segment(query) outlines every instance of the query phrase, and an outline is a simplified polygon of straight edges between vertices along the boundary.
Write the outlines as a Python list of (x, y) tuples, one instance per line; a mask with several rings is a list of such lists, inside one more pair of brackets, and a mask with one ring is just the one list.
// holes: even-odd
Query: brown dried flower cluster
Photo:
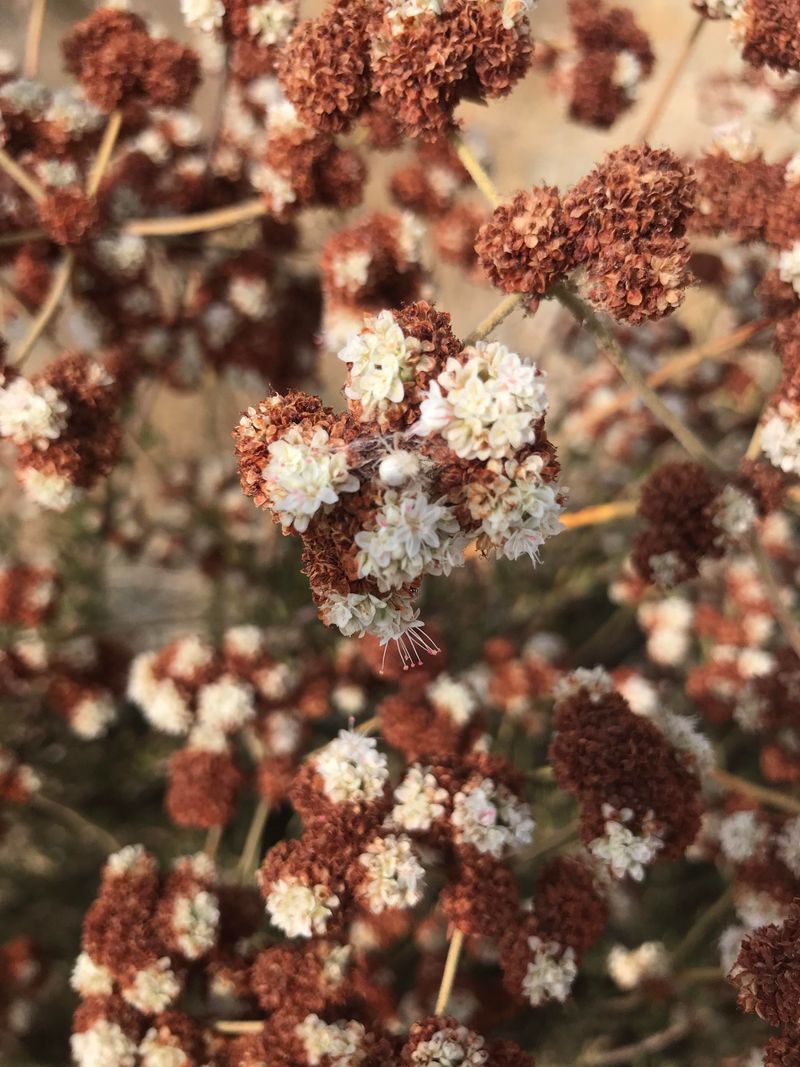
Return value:
[(462, 98), (483, 99), (504, 96), (528, 69), (531, 53), (525, 4), (510, 5), (494, 0), (476, 6), (467, 0), (447, 0), (442, 4), (420, 5), (387, 0), (373, 6), (360, 0), (334, 0), (320, 17), (300, 23), (283, 49), (278, 71), (285, 93), (305, 122), (314, 129), (329, 132), (345, 131), (367, 110), (374, 97), (406, 136), (431, 139), (454, 126), (453, 111)]

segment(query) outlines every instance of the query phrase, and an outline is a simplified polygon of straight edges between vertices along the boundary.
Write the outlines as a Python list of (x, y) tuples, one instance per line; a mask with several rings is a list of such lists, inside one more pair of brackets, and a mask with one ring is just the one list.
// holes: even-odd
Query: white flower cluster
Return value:
[(69, 722), (71, 728), (76, 735), (86, 740), (94, 740), (104, 735), (117, 716), (115, 703), (112, 697), (106, 692), (92, 695), (88, 695), (80, 700), (71, 708)]
[(388, 909), (404, 909), (414, 907), (422, 899), (425, 883), (425, 872), (409, 838), (404, 835), (389, 835), (374, 838), (359, 857), (359, 863), (365, 868), (366, 878), (364, 893), (369, 910), (376, 915)]
[(456, 842), (472, 846), (482, 853), (490, 854), (497, 859), (532, 842), (535, 825), (528, 805), (517, 798), (504, 785), (496, 785), (492, 779), (486, 778), (474, 783), (469, 783), (465, 789), (456, 793), (453, 799), (452, 823), (456, 829)]
[(502, 21), (503, 27), (507, 30), (513, 29), (523, 18), (531, 12), (537, 0), (502, 0)]
[(537, 936), (530, 936), (527, 942), (532, 954), (522, 982), (522, 991), (529, 1003), (535, 1007), (553, 1000), (563, 1004), (569, 995), (578, 972), (577, 963), (574, 950), (570, 947), (565, 948), (556, 941), (545, 942)]
[(645, 942), (634, 949), (630, 950), (621, 945), (614, 945), (608, 955), (608, 973), (619, 988), (626, 991), (634, 990), (644, 982), (666, 977), (670, 972), (670, 956), (662, 942)]
[(137, 1059), (137, 1044), (125, 1034), (119, 1025), (101, 1017), (89, 1029), (73, 1034), (71, 1038), (71, 1049), (72, 1057), (77, 1067), (107, 1067), (110, 1063), (116, 1067), (134, 1067)]
[(800, 296), (800, 241), (795, 241), (790, 248), (781, 251), (778, 258), (778, 266), (780, 279), (785, 282), (792, 285), (795, 292)]
[(463, 727), (470, 721), (479, 708), (479, 703), (473, 689), (464, 682), (453, 678), (446, 672), (442, 672), (428, 686), (426, 690), (426, 697), (437, 711), (441, 712), (448, 716), (456, 726)]
[(673, 596), (657, 601), (642, 602), (638, 610), (638, 620), (647, 634), (647, 656), (656, 663), (665, 666), (676, 666), (683, 662), (689, 651), (692, 635), (692, 624), (694, 617), (694, 607), (685, 597)]
[(463, 459), (503, 459), (525, 446), (535, 443), (535, 423), (545, 415), (548, 405), (543, 376), (535, 367), (500, 343), (479, 341), (475, 346), (467, 346), (463, 352), (464, 361), (450, 356), (444, 369), (430, 385), (421, 405), (416, 431), (420, 436), (442, 435), (450, 449)]
[(180, 951), (187, 959), (194, 960), (200, 958), (215, 945), (220, 915), (219, 904), (216, 895), (202, 888), (191, 895), (179, 895), (174, 902), (172, 917), (172, 925)]
[(796, 877), (800, 877), (800, 816), (796, 816), (787, 820), (781, 829), (777, 839), (777, 855), (784, 864)]
[(786, 401), (781, 401), (776, 410), (772, 410), (762, 429), (761, 448), (772, 464), (786, 473), (800, 474), (800, 411), (795, 407)]
[(718, 496), (715, 505), (714, 524), (721, 529), (720, 542), (727, 544), (743, 541), (752, 530), (758, 517), (754, 499), (729, 483)]
[(539, 550), (547, 539), (558, 534), (562, 529), (559, 519), (563, 506), (557, 499), (558, 487), (542, 480), (541, 474), (543, 462), (539, 455), (532, 455), (521, 462), (511, 458), (505, 461), (491, 461), (488, 465), (495, 475), (494, 480), (488, 484), (480, 482), (468, 486), (468, 504), (472, 517), (481, 523), (480, 532), (490, 544), (495, 554), (514, 560), (526, 554), (538, 563)]
[(757, 815), (754, 811), (741, 810), (726, 816), (722, 819), (718, 830), (720, 846), (725, 858), (734, 863), (742, 863), (756, 856), (764, 847), (769, 836), (769, 827), (759, 820)]
[(578, 668), (561, 677), (554, 687), (553, 692), (556, 701), (567, 700), (585, 690), (592, 703), (600, 703), (606, 695), (614, 691), (614, 685), (610, 675), (601, 665), (593, 668)]
[(450, 570), (455, 562), (452, 558), (453, 536), (460, 528), (452, 510), (440, 502), (430, 502), (422, 491), (405, 491), (389, 489), (384, 494), (383, 503), (374, 518), (374, 528), (355, 534), (355, 542), (359, 550), (357, 557), (359, 578), (373, 578), (382, 592), (401, 587), (425, 573), (439, 573)]
[(435, 821), (443, 816), (448, 798), (448, 792), (439, 785), (430, 768), (415, 764), (409, 767), (403, 779), (394, 792), (395, 805), (391, 813), (391, 823), (410, 832), (427, 832)]
[(324, 934), (327, 928), (328, 920), (340, 903), (339, 898), (323, 885), (306, 886), (296, 878), (290, 877), (280, 879), (274, 883), (266, 900), (266, 907), (273, 925), (284, 932), (289, 937), (307, 937)]
[(313, 757), (313, 766), (323, 783), (323, 789), (327, 798), (336, 804), (357, 804), (368, 803), (382, 796), (389, 774), (387, 758), (377, 749), (377, 742), (375, 738), (364, 736), (353, 731), (341, 730), (338, 736)]
[(299, 532), (305, 532), (310, 521), (321, 507), (337, 503), (341, 493), (354, 492), (359, 488), (359, 479), (348, 470), (346, 454), (329, 448), (329, 435), (323, 427), (316, 428), (310, 440), (305, 440), (300, 429), (294, 426), (269, 446), (270, 460), (262, 472), (265, 489), (284, 528), (292, 526)]
[(623, 90), (629, 99), (635, 99), (643, 71), (641, 63), (636, 55), (628, 49), (616, 54), (612, 78), (614, 85)]
[(180, 0), (180, 9), (186, 26), (207, 33), (211, 33), (221, 28), (225, 13), (225, 7), (222, 0)]
[(150, 1027), (145, 1034), (138, 1048), (140, 1058), (137, 1062), (140, 1067), (186, 1067), (190, 1062), (182, 1048), (172, 1042), (169, 1031), (156, 1027)]
[(310, 1014), (295, 1027), (295, 1033), (303, 1045), (306, 1061), (312, 1067), (317, 1067), (324, 1062), (327, 1067), (356, 1067), (366, 1057), (363, 1045), (365, 1034), (364, 1025), (355, 1021), (339, 1021), (335, 1023), (325, 1023), (317, 1014)]
[(197, 720), (200, 725), (225, 733), (239, 729), (254, 718), (256, 713), (255, 694), (252, 686), (229, 675), (225, 675), (199, 689), (197, 701)]
[(256, 320), (262, 319), (273, 309), (273, 302), (269, 286), (265, 278), (242, 275), (237, 275), (232, 278), (228, 286), (228, 300), (239, 312), (249, 319)]
[(633, 818), (633, 812), (626, 808), (618, 812), (609, 805), (605, 804), (602, 809), (605, 820), (605, 835), (597, 838), (590, 842), (588, 848), (597, 859), (608, 866), (613, 876), (618, 879), (628, 876), (639, 882), (644, 878), (645, 867), (652, 863), (665, 842), (655, 833), (647, 830), (643, 836), (635, 835), (626, 824)]
[(61, 435), (66, 425), (69, 408), (55, 388), (47, 384), (34, 385), (26, 378), (19, 376), (0, 386), (0, 435), (19, 445), (30, 444), (41, 450), (45, 450), (49, 444)]
[(367, 320), (365, 327), (348, 341), (338, 354), (339, 359), (350, 365), (349, 382), (344, 391), (347, 398), (361, 403), (363, 420), (370, 420), (391, 404), (400, 403), (404, 398), (405, 386), (414, 376), (421, 344), (417, 338), (405, 335), (390, 311), (385, 310)]
[(353, 295), (367, 282), (372, 261), (372, 254), (365, 250), (354, 250), (336, 257), (331, 264), (333, 279), (335, 287)]
[(176, 1000), (181, 991), (181, 983), (173, 971), (169, 957), (162, 957), (151, 965), (136, 972), (132, 982), (122, 990), (122, 996), (130, 1004), (144, 1014), (152, 1015), (163, 1011)]
[[(419, 647), (428, 652), (433, 650), (424, 632), (424, 625), (419, 618), (408, 597), (395, 593), (390, 599), (384, 600), (371, 594), (331, 594), (320, 609), (321, 616), (326, 625), (338, 627), (344, 636), (361, 637), (368, 633), (375, 635), (383, 644), (396, 639), (402, 656), (408, 656), (406, 662), (413, 663), (413, 649)], [(405, 642), (412, 647), (409, 652)]]
[(156, 730), (172, 735), (181, 735), (187, 733), (192, 723), (192, 715), (187, 703), (174, 681), (170, 678), (156, 678), (153, 669), (157, 656), (153, 651), (136, 656), (131, 664), (127, 689), (127, 694), (130, 700), (138, 705), (145, 717)]
[(489, 1062), (489, 1056), (482, 1037), (463, 1026), (445, 1028), (434, 1033), (431, 1038), (418, 1044), (411, 1054), (410, 1061), (416, 1067), (485, 1067)]
[(257, 39), (257, 43), (262, 46), (271, 46), (282, 42), (289, 36), (295, 21), (291, 5), (281, 0), (266, 0), (266, 2), (252, 4), (248, 11), (248, 29), (251, 36)]
[(76, 961), (70, 977), (70, 986), (83, 998), (94, 996), (105, 996), (112, 994), (114, 981), (111, 971), (103, 965), (97, 963), (85, 952), (81, 952)]
[(437, 16), (443, 13), (441, 0), (394, 0), (386, 7), (386, 15), (393, 36), (398, 36), (408, 28), (409, 24), (413, 24), (422, 18), (428, 16)]

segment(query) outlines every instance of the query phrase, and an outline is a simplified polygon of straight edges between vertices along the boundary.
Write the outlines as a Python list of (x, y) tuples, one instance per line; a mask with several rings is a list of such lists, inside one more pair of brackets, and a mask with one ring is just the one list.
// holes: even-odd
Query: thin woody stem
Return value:
[(568, 529), (572, 529), (603, 524), (619, 518), (632, 517), (637, 513), (638, 501), (620, 501), (590, 506), (577, 511), (564, 513), (561, 517), (561, 524)]
[(30, 800), (30, 804), (33, 809), (70, 827), (85, 837), (94, 841), (100, 848), (109, 853), (116, 851), (121, 847), (120, 843), (112, 834), (88, 819), (84, 815), (65, 804), (36, 793)]
[(637, 137), (638, 142), (645, 142), (651, 137), (667, 106), (674, 90), (692, 54), (706, 21), (705, 17), (698, 16), (694, 25), (676, 60), (651, 107)]
[(0, 148), (0, 168), (21, 188), (36, 202), (43, 200), (46, 195), (44, 188), (30, 175), (22, 168), (16, 162), (4, 149)]
[(727, 791), (749, 797), (775, 809), (794, 814), (800, 814), (800, 800), (787, 794), (756, 784), (725, 771), (717, 769), (712, 775), (717, 784)]
[[(760, 319), (746, 324), (729, 334), (702, 344), (686, 352), (681, 353), (667, 360), (658, 368), (645, 378), (646, 384), (655, 388), (690, 370), (705, 360), (719, 359), (727, 355), (773, 324), (772, 319)], [(592, 414), (593, 418), (600, 421), (623, 409), (637, 397), (635, 390), (628, 389), (622, 391)]]
[(22, 367), (36, 344), (47, 328), (60, 303), (71, 277), (75, 259), (73, 250), (68, 250), (57, 270), (49, 293), (44, 303), (30, 325), (28, 332), (17, 353), (14, 363), (17, 368)]
[(122, 121), (122, 112), (116, 109), (110, 116), (104, 131), (102, 140), (88, 179), (86, 191), (88, 196), (92, 198), (96, 196), (103, 176), (108, 166), (121, 129)]
[(458, 133), (452, 133), (449, 138), (452, 145), (460, 161), (469, 174), (476, 186), (494, 209), (501, 203), (502, 199), (489, 175), (472, 151), (466, 144)]
[(41, 228), (33, 228), (29, 229), (13, 231), (6, 234), (0, 235), (0, 246), (4, 247), (24, 243), (31, 240), (35, 240), (46, 236), (44, 232)]
[(32, 0), (28, 22), (23, 67), (24, 78), (35, 79), (38, 72), (39, 57), (46, 10), (47, 0)]
[(465, 344), (471, 345), (486, 338), (522, 303), (529, 298), (526, 294), (519, 294), (515, 293), (508, 296), (497, 305), (492, 311), (465, 339)]
[(190, 215), (132, 220), (124, 226), (124, 232), (139, 236), (169, 236), (190, 234), (210, 231), (234, 225), (238, 223), (258, 218), (266, 214), (266, 206), (261, 198), (254, 198), (228, 207)]
[(464, 940), (464, 933), (456, 927), (451, 937), (444, 969), (434, 1011), (435, 1015), (439, 1016), (445, 1013), (451, 994), (459, 962)]
[(660, 1052), (689, 1035), (697, 1025), (697, 1019), (688, 1013), (685, 1018), (681, 1018), (666, 1028), (650, 1035), (638, 1042), (608, 1050), (590, 1050), (579, 1056), (576, 1062), (577, 1067), (612, 1067), (623, 1064), (638, 1062), (645, 1062), (644, 1058), (652, 1054)]
[(713, 929), (725, 916), (732, 906), (733, 900), (733, 887), (728, 887), (709, 907), (705, 908), (695, 920), (681, 941), (671, 953), (671, 961), (673, 970), (677, 970), (679, 966), (689, 959), (696, 948), (707, 942), (708, 936)]
[(252, 877), (258, 862), (258, 855), (264, 830), (269, 816), (269, 805), (262, 798), (255, 808), (237, 868), (237, 877), (240, 882), (245, 882)]
[(617, 370), (631, 389), (670, 432), (692, 458), (722, 475), (727, 473), (705, 445), (660, 398), (624, 352), (611, 331), (587, 304), (567, 284), (559, 283), (551, 291), (551, 295), (570, 311), (578, 322), (586, 328), (595, 339), (601, 351)]
[(210, 827), (207, 832), (205, 844), (203, 850), (206, 856), (213, 860), (216, 858), (219, 848), (223, 831), (223, 826)]
[(380, 723), (380, 720), (378, 716), (374, 716), (357, 726), (355, 732), (367, 736), (377, 731)]
[(214, 1023), (214, 1029), (221, 1034), (233, 1035), (258, 1034), (263, 1030), (264, 1022), (257, 1020), (221, 1020)]
[(768, 556), (764, 548), (759, 532), (755, 530), (751, 538), (751, 550), (760, 574), (768, 602), (774, 617), (781, 628), (786, 639), (798, 657), (800, 657), (800, 628), (784, 602)]

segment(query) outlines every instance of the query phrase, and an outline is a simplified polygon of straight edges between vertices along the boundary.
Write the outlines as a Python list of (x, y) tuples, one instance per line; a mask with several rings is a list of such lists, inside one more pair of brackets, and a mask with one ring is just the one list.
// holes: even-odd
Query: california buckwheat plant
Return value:
[(796, 0), (243, 0), (7, 0), (0, 10), (0, 1063), (15, 1067), (726, 1067), (800, 1067), (800, 144), (800, 3)]

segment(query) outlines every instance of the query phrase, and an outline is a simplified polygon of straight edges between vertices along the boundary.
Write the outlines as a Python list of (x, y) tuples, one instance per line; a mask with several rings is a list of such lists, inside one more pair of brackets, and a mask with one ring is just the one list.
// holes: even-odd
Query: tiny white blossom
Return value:
[(742, 810), (723, 817), (719, 827), (719, 836), (720, 846), (725, 857), (732, 863), (742, 863), (756, 856), (765, 844), (769, 835), (769, 827), (764, 823), (759, 821), (755, 812)]
[(391, 814), (392, 824), (411, 832), (429, 830), (433, 823), (444, 815), (448, 794), (446, 790), (440, 786), (429, 768), (414, 764), (407, 771), (403, 779), (394, 792), (395, 805)]
[(496, 785), (490, 778), (486, 778), (469, 784), (454, 796), (451, 820), (456, 830), (455, 838), (459, 843), (471, 845), (482, 853), (487, 853), (498, 859), (506, 853), (515, 851), (532, 841), (534, 825), (529, 806), (517, 798), (504, 785)]
[(536, 438), (535, 424), (546, 414), (548, 404), (543, 375), (538, 372), (535, 365), (527, 362), (499, 342), (480, 342), (463, 350), (464, 362), (451, 356), (444, 369), (430, 385), (420, 408), (420, 418), (414, 430), (422, 436), (441, 435), (459, 457), (466, 459), (504, 458), (523, 447), (534, 443)]
[(791, 284), (795, 292), (800, 296), (800, 241), (795, 241), (790, 248), (781, 251), (778, 258), (778, 266), (780, 278), (783, 281)]
[(146, 1033), (139, 1046), (140, 1067), (189, 1067), (190, 1061), (181, 1047), (171, 1043), (168, 1039), (164, 1039), (158, 1028), (152, 1026)]
[(112, 994), (114, 981), (113, 975), (109, 969), (103, 965), (95, 962), (88, 953), (84, 951), (78, 956), (70, 977), (70, 985), (81, 997), (100, 996), (106, 996)]
[(645, 942), (630, 951), (621, 945), (614, 945), (608, 955), (608, 970), (612, 979), (620, 989), (627, 991), (637, 988), (644, 982), (666, 977), (670, 971), (670, 961), (668, 952), (662, 942)]
[(464, 683), (454, 679), (444, 671), (433, 680), (426, 689), (426, 696), (437, 710), (443, 712), (450, 717), (456, 726), (463, 727), (468, 723), (477, 711), (479, 706), (476, 696), (470, 687)]
[(417, 21), (424, 17), (441, 15), (442, 11), (441, 0), (394, 0), (386, 7), (386, 16), (390, 26), (392, 35), (397, 36), (403, 33), (410, 25), (414, 25)]
[(372, 257), (370, 252), (365, 250), (354, 250), (334, 258), (331, 265), (334, 285), (338, 289), (343, 290), (353, 296), (367, 283)]
[(316, 428), (310, 440), (305, 441), (299, 428), (293, 427), (269, 446), (270, 460), (263, 470), (263, 478), (274, 508), (284, 528), (292, 526), (299, 532), (305, 532), (311, 519), (321, 507), (337, 503), (341, 494), (359, 489), (359, 479), (348, 470), (346, 453), (330, 448), (328, 432), (322, 427)]
[(404, 835), (389, 835), (377, 837), (367, 845), (366, 850), (359, 857), (360, 864), (365, 868), (366, 878), (364, 893), (368, 907), (372, 913), (379, 914), (388, 909), (412, 908), (422, 899), (425, 882), (425, 873), (409, 838)]
[(219, 903), (216, 896), (206, 890), (200, 890), (190, 895), (181, 894), (175, 899), (172, 915), (172, 926), (179, 949), (187, 959), (195, 960), (210, 950), (215, 944), (220, 915)]
[(557, 942), (545, 942), (537, 936), (528, 937), (528, 945), (532, 954), (522, 982), (522, 991), (529, 1003), (535, 1007), (552, 1000), (562, 1003), (568, 998), (578, 971), (574, 950), (569, 947), (565, 948)]
[(24, 467), (19, 474), (21, 483), (28, 497), (37, 505), (48, 510), (63, 512), (75, 502), (83, 493), (73, 482), (58, 473), (46, 474), (32, 467)]
[(370, 419), (393, 404), (402, 402), (405, 392), (405, 383), (413, 378), (415, 360), (421, 348), (421, 343), (417, 338), (405, 335), (390, 311), (382, 311), (376, 316), (368, 318), (363, 329), (339, 351), (337, 358), (350, 365), (350, 378), (345, 390), (345, 396), (362, 404), (362, 420)]
[(772, 464), (786, 473), (800, 474), (800, 412), (790, 404), (781, 402), (777, 411), (773, 411), (763, 426), (761, 438), (761, 448)]
[(152, 1015), (163, 1011), (176, 1000), (181, 990), (180, 982), (172, 970), (169, 957), (162, 957), (153, 964), (136, 972), (133, 982), (121, 991), (125, 1000), (144, 1014)]
[(382, 796), (389, 773), (387, 759), (377, 748), (377, 742), (375, 738), (365, 736), (354, 731), (341, 730), (337, 738), (324, 747), (313, 759), (314, 768), (322, 779), (324, 794), (333, 802), (339, 804), (353, 804), (368, 803)]
[(180, 0), (180, 9), (186, 25), (190, 28), (197, 29), (205, 33), (211, 33), (221, 28), (225, 13), (225, 7), (222, 0)]
[(613, 876), (618, 879), (628, 876), (639, 882), (644, 878), (645, 867), (652, 863), (665, 842), (656, 834), (647, 830), (643, 836), (634, 834), (626, 824), (632, 819), (633, 814), (628, 808), (616, 813), (609, 805), (603, 805), (603, 812), (606, 819), (605, 826), (605, 835), (597, 838), (590, 842), (588, 848), (593, 855), (609, 867)]
[(482, 1037), (462, 1025), (457, 1027), (450, 1026), (437, 1031), (427, 1040), (419, 1043), (414, 1049), (411, 1055), (411, 1063), (416, 1067), (484, 1067), (489, 1064), (489, 1055)]
[(228, 287), (228, 299), (235, 308), (248, 318), (254, 320), (263, 319), (271, 309), (273, 304), (270, 288), (265, 278), (238, 275), (232, 278)]
[(274, 883), (266, 900), (266, 907), (273, 925), (280, 929), (289, 937), (320, 935), (325, 933), (329, 919), (339, 904), (339, 898), (322, 885), (306, 886), (294, 878), (282, 878)]
[(82, 698), (71, 709), (69, 722), (72, 729), (78, 736), (86, 740), (93, 740), (105, 735), (109, 727), (116, 719), (116, 708), (113, 698), (108, 694), (97, 694)]
[(45, 450), (51, 442), (58, 439), (66, 426), (69, 408), (55, 388), (47, 384), (34, 385), (26, 378), (19, 376), (0, 386), (0, 435), (19, 445), (31, 444), (38, 449)]
[(197, 703), (197, 717), (201, 725), (214, 727), (224, 732), (235, 731), (254, 719), (256, 713), (255, 694), (252, 686), (229, 675), (225, 675), (215, 681), (199, 688)]
[(554, 696), (557, 701), (569, 699), (581, 691), (585, 691), (592, 703), (599, 703), (606, 696), (614, 691), (614, 685), (610, 675), (601, 665), (593, 668), (577, 668), (559, 679), (553, 690)]
[(137, 1056), (137, 1044), (125, 1034), (119, 1025), (101, 1017), (89, 1029), (73, 1034), (70, 1040), (72, 1057), (78, 1067), (134, 1067)]
[(289, 35), (294, 23), (294, 15), (290, 4), (279, 0), (266, 0), (266, 2), (252, 4), (248, 11), (248, 29), (251, 36), (257, 39), (259, 44), (263, 46), (275, 45), (285, 40)]
[(405, 491), (388, 489), (384, 494), (383, 503), (374, 516), (372, 528), (358, 532), (354, 539), (357, 546), (358, 577), (364, 578), (373, 577), (382, 591), (398, 588), (414, 580), (436, 563), (439, 550), (459, 528), (458, 522), (450, 508), (440, 502), (431, 502), (422, 491)]
[(784, 864), (796, 877), (800, 877), (800, 816), (796, 816), (786, 820), (778, 834), (776, 850), (779, 858)]
[(366, 1054), (363, 1045), (365, 1034), (365, 1026), (355, 1021), (339, 1021), (335, 1023), (326, 1023), (315, 1014), (309, 1014), (303, 1021), (295, 1026), (295, 1034), (302, 1043), (307, 1063), (312, 1067), (317, 1067), (325, 1061), (326, 1067), (355, 1067), (362, 1062)]

